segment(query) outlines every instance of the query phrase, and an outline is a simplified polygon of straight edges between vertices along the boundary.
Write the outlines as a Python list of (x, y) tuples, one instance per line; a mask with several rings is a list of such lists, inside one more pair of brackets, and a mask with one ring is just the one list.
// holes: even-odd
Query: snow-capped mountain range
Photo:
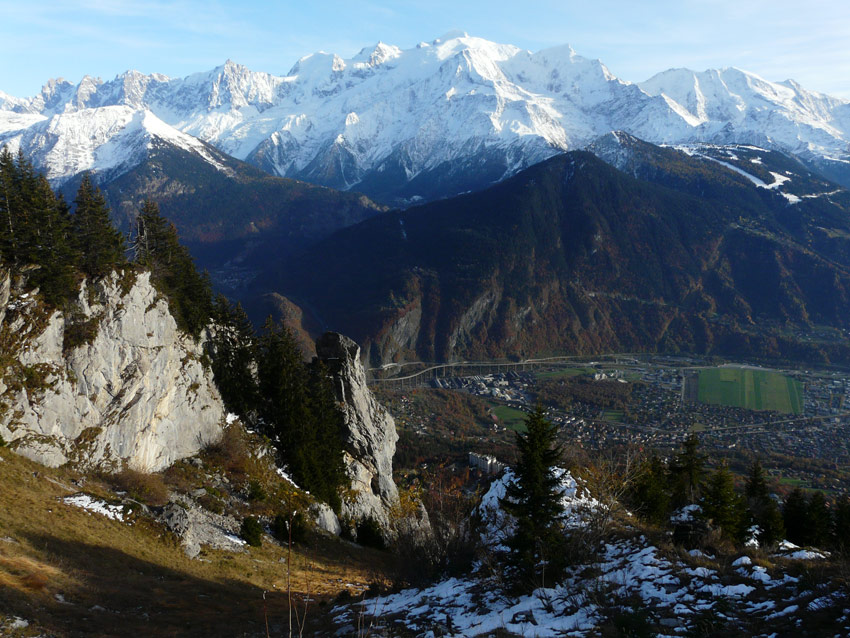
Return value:
[(567, 45), (534, 53), (459, 33), (450, 34), (407, 50), (381, 43), (347, 60), (321, 52), (301, 58), (285, 77), (257, 72), (230, 61), (212, 70), (178, 79), (129, 71), (106, 83), (87, 76), (78, 84), (51, 79), (38, 96), (21, 99), (0, 92), (0, 143), (24, 150), (56, 185), (90, 169), (106, 180), (139, 164), (156, 139), (190, 151), (216, 165), (214, 149), (253, 164), (276, 176), (294, 177), (342, 189), (354, 189), (387, 199), (447, 196), (504, 177), (560, 151), (582, 147), (611, 130), (622, 130), (654, 143), (748, 143), (793, 153), (806, 160), (850, 165), (850, 102), (806, 90), (791, 80), (775, 83), (735, 68), (697, 72), (684, 69), (667, 70), (640, 84), (617, 79), (600, 61), (582, 58)]

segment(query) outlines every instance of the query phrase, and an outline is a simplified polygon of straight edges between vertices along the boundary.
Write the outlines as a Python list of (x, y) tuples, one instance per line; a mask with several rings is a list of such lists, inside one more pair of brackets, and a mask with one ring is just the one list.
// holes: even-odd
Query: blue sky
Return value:
[(684, 66), (698, 70), (735, 65), (774, 80), (795, 79), (807, 88), (850, 99), (850, 3), (846, 0), (682, 0), (678, 1), (548, 0), (478, 1), (417, 0), (385, 2), (367, 0), (275, 2), (252, 1), (226, 2), (187, 0), (109, 0), (15, 1), (0, 0), (0, 90), (23, 97), (36, 93), (48, 78), (61, 76), (77, 83), (85, 73), (108, 79), (128, 69), (178, 76), (213, 68), (229, 58), (255, 69), (283, 75), (300, 56), (322, 49), (348, 57), (380, 40), (406, 48), (454, 29), (533, 50), (569, 43), (582, 56), (601, 59), (619, 78), (641, 82), (660, 70)]

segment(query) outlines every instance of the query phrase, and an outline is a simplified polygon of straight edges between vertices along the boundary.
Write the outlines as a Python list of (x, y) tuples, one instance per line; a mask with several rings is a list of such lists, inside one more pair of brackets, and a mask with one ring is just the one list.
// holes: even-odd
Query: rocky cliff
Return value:
[(70, 462), (87, 467), (126, 465), (137, 470), (158, 471), (221, 437), (224, 409), (210, 370), (203, 362), (203, 344), (180, 332), (166, 302), (150, 282), (150, 274), (126, 272), (92, 283), (83, 282), (78, 298), (63, 312), (47, 309), (34, 291), (26, 291), (22, 281), (5, 274), (0, 282), (0, 435), (19, 453), (52, 467)]
[(340, 334), (328, 332), (316, 341), (317, 355), (333, 375), (334, 391), (344, 415), (345, 427), (345, 461), (346, 471), (351, 481), (351, 489), (343, 500), (341, 518), (358, 521), (372, 516), (385, 529), (390, 527), (389, 510), (398, 503), (399, 495), (392, 477), (392, 459), (398, 437), (394, 420), (384, 407), (379, 404), (367, 387), (365, 371), (360, 360), (360, 348), (354, 341)]

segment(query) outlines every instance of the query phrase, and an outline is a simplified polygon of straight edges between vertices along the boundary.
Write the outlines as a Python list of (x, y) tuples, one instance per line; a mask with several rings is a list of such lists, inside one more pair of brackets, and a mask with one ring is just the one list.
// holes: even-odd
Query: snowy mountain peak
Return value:
[(671, 68), (638, 85), (618, 78), (600, 61), (581, 57), (568, 44), (535, 52), (454, 31), (406, 50), (380, 41), (349, 59), (321, 51), (300, 58), (285, 77), (254, 71), (231, 60), (211, 70), (176, 79), (130, 71), (107, 83), (87, 76), (76, 86), (63, 80), (51, 80), (37, 97), (21, 99), (0, 95), (0, 141), (21, 144), (56, 178), (69, 176), (85, 163), (58, 161), (51, 150), (65, 142), (40, 136), (46, 118), (79, 113), (73, 120), (81, 131), (63, 130), (65, 135), (81, 139), (88, 117), (99, 141), (103, 132), (121, 130), (103, 123), (104, 108), (120, 106), (151, 114), (173, 130), (192, 136), (275, 174), (299, 178), (341, 188), (363, 188), (379, 197), (389, 183), (406, 198), (416, 195), (416, 185), (444, 170), (446, 181), (462, 189), (460, 171), (470, 172), (486, 154), (488, 180), (498, 179), (562, 150), (584, 146), (610, 130), (621, 130), (654, 143), (748, 143), (813, 157), (847, 159), (850, 140), (850, 102), (803, 90), (795, 81), (776, 83), (734, 67), (700, 72)]
[(455, 29), (454, 30), (450, 30), (438, 38), (434, 39), (433, 42), (435, 44), (444, 43), (450, 41), (469, 37), (469, 35), (466, 31)]
[(356, 64), (363, 64), (370, 67), (375, 67), (388, 61), (399, 57), (402, 53), (401, 49), (395, 46), (386, 44), (382, 42), (378, 42), (373, 48), (365, 47), (351, 60)]

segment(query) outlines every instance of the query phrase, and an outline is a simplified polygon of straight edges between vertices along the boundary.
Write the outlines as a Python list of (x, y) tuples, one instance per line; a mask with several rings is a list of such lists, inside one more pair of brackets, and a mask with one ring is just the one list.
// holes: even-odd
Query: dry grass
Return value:
[[(21, 616), (54, 636), (232, 636), (248, 634), (265, 635), (262, 591), (267, 591), (268, 616), (273, 629), (283, 627), (287, 617), (285, 548), (266, 540), (261, 547), (242, 552), (207, 551), (197, 560), (187, 559), (176, 538), (150, 519), (136, 518), (131, 526), (64, 504), (59, 500), (74, 491), (71, 481), (81, 477), (68, 469), (50, 470), (0, 448), (0, 573), (0, 609), (9, 616)], [(293, 588), (326, 601), (347, 590), (357, 594), (387, 571), (388, 556), (317, 535), (309, 543), (293, 552)], [(108, 498), (108, 488), (90, 479), (85, 490)], [(57, 594), (70, 604), (64, 604), (55, 598)], [(310, 614), (322, 613), (314, 606)]]
[(0, 587), (7, 587), (21, 593), (45, 593), (49, 590), (49, 586), (55, 586), (59, 583), (62, 572), (53, 566), (26, 556), (16, 555), (12, 544), (7, 541), (0, 545)]
[(108, 476), (104, 478), (118, 490), (125, 492), (132, 498), (149, 505), (161, 506), (168, 502), (168, 489), (161, 474), (146, 473), (126, 468), (119, 472)]
[(243, 477), (249, 473), (251, 460), (245, 434), (239, 427), (228, 427), (224, 432), (221, 440), (207, 447), (203, 452), (202, 457), (206, 463), (224, 468), (229, 474), (239, 477)]

